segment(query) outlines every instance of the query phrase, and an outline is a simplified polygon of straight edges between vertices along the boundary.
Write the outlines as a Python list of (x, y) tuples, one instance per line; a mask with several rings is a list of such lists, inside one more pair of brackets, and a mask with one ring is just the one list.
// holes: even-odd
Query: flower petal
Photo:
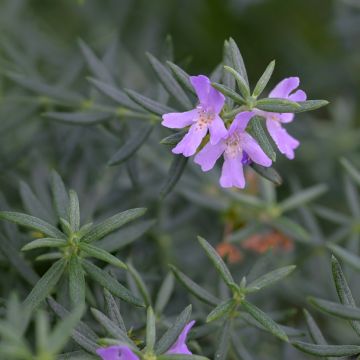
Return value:
[(104, 360), (139, 360), (138, 356), (134, 354), (132, 350), (126, 346), (109, 346), (111, 347), (101, 348), (97, 349), (96, 353)]
[(246, 111), (238, 114), (237, 114), (232, 123), (229, 129), (228, 135), (230, 136), (230, 135), (236, 131), (241, 132), (243, 132), (247, 126), (251, 118), (256, 115), (254, 112), (250, 111)]
[(192, 354), (188, 348), (186, 344), (186, 339), (189, 332), (195, 323), (195, 321), (190, 321), (184, 328), (176, 341), (170, 348), (166, 353), (167, 354), (183, 354), (190, 355)]
[(289, 95), (288, 99), (294, 101), (304, 101), (308, 98), (307, 97), (306, 93), (302, 90), (298, 90), (293, 93)]
[(197, 120), (198, 116), (198, 110), (194, 109), (189, 111), (180, 113), (172, 113), (164, 114), (162, 117), (163, 120), (161, 124), (166, 127), (171, 128), (183, 128), (190, 125)]
[(223, 121), (220, 117), (221, 116), (216, 115), (215, 117), (209, 125), (210, 139), (211, 144), (217, 144), (221, 139), (225, 138), (228, 132)]
[(270, 158), (266, 155), (262, 149), (253, 137), (246, 133), (245, 132), (242, 136), (242, 147), (243, 149), (248, 155), (252, 161), (266, 167), (271, 166), (272, 162)]
[(196, 76), (192, 76), (190, 77), (190, 81), (195, 90), (196, 93), (201, 104), (206, 105), (207, 103), (209, 92), (211, 86), (210, 79), (207, 77), (203, 75), (200, 75)]
[(196, 155), (194, 160), (196, 164), (200, 165), (203, 172), (204, 171), (205, 172), (211, 170), (214, 166), (216, 162), (220, 157), (223, 153), (225, 149), (225, 145), (224, 142), (221, 142), (213, 146), (211, 143), (206, 144), (202, 150)]
[(220, 180), (220, 185), (225, 188), (232, 187), (245, 188), (245, 181), (242, 162), (241, 163), (242, 157), (240, 153), (237, 157), (232, 157), (224, 156), (224, 163), (222, 168), (222, 172)]
[(268, 131), (276, 144), (281, 153), (285, 155), (290, 159), (294, 159), (294, 150), (299, 146), (300, 142), (288, 134), (286, 130), (281, 126), (281, 123), (273, 120), (267, 119), (266, 123)]
[(209, 78), (203, 75), (197, 76), (191, 76), (190, 81), (195, 90), (198, 97), (200, 103), (206, 110), (210, 112), (214, 112), (215, 114), (219, 114), (224, 104), (225, 100), (225, 96), (211, 86), (211, 82)]
[(274, 89), (270, 92), (269, 97), (272, 98), (288, 98), (289, 94), (299, 86), (300, 81), (298, 77), (290, 77), (284, 79), (276, 85)]
[(194, 154), (201, 143), (202, 140), (205, 136), (207, 132), (207, 127), (199, 128), (200, 127), (196, 125), (198, 124), (193, 124), (190, 128), (188, 132), (172, 151), (175, 154), (182, 154), (187, 157), (194, 155)]

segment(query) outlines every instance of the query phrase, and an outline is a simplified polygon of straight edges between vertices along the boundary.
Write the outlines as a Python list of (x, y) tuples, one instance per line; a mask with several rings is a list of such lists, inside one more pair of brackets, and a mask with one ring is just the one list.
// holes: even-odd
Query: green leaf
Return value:
[(182, 69), (177, 65), (170, 61), (166, 61), (167, 65), (169, 66), (175, 77), (184, 88), (190, 92), (195, 95), (196, 94), (194, 89), (190, 81), (190, 76)]
[(125, 331), (120, 328), (110, 319), (104, 314), (98, 310), (91, 307), (91, 311), (96, 320), (103, 326), (110, 335), (119, 340), (123, 342), (124, 342), (132, 347), (134, 345), (127, 335), (126, 331)]
[(145, 220), (143, 221), (139, 221), (134, 224), (129, 225), (118, 231), (113, 235), (111, 235), (100, 241), (95, 244), (96, 246), (101, 248), (106, 251), (111, 252), (118, 250), (130, 244), (145, 234), (153, 227), (157, 220)]
[(220, 329), (220, 334), (218, 335), (218, 339), (216, 342), (216, 350), (215, 354), (214, 359), (219, 360), (226, 360), (228, 355), (230, 339), (231, 335), (231, 321), (229, 318), (228, 320), (224, 322), (224, 323)]
[(155, 346), (155, 353), (158, 355), (165, 353), (175, 342), (184, 328), (188, 323), (190, 319), (192, 307), (191, 305), (188, 305), (176, 319), (172, 326), (168, 329), (160, 339)]
[(63, 247), (67, 245), (67, 241), (63, 239), (49, 238), (41, 238), (32, 241), (24, 246), (21, 250), (23, 251), (27, 251), (40, 248), (47, 247)]
[(109, 113), (102, 112), (88, 111), (82, 112), (47, 112), (43, 114), (46, 118), (64, 123), (70, 125), (92, 125), (104, 122), (109, 120), (113, 114)]
[(80, 210), (78, 197), (75, 191), (70, 189), (69, 194), (69, 204), (68, 217), (70, 226), (72, 231), (75, 232), (79, 231), (80, 227)]
[(341, 158), (340, 160), (341, 164), (345, 169), (352, 179), (359, 185), (360, 185), (360, 171), (355, 168), (351, 163), (351, 162), (344, 158)]
[(207, 324), (208, 323), (217, 320), (228, 315), (236, 306), (234, 299), (230, 299), (221, 303), (209, 313), (206, 319)]
[(86, 62), (91, 72), (97, 77), (107, 82), (112, 82), (112, 77), (109, 72), (106, 66), (98, 58), (85, 42), (80, 39), (78, 42), (84, 57), (85, 57)]
[(282, 113), (291, 113), (301, 108), (301, 106), (297, 103), (293, 101), (285, 99), (279, 98), (263, 98), (265, 99), (261, 99), (256, 102), (256, 108), (265, 111), (269, 112)]
[[(80, 321), (73, 331), (71, 335), (75, 342), (79, 344), (83, 348), (87, 351), (91, 353), (96, 354), (96, 350), (98, 349), (97, 336), (88, 325)], [(61, 318), (65, 318), (69, 313), (69, 312), (53, 299), (48, 297), (48, 302), (52, 310)]]
[(72, 308), (74, 308), (79, 305), (85, 304), (85, 286), (86, 288), (84, 273), (81, 263), (80, 259), (76, 255), (72, 255), (70, 259), (68, 267), (69, 279), (69, 294), (71, 302)]
[(238, 202), (243, 205), (251, 207), (260, 209), (264, 207), (265, 203), (260, 199), (252, 195), (246, 194), (243, 192), (237, 192), (226, 189), (222, 190), (230, 197), (237, 202)]
[(29, 185), (22, 181), (20, 183), (20, 193), (22, 201), (23, 204), (27, 212), (29, 212), (31, 215), (51, 222), (53, 220), (51, 214), (42, 204), (37, 197), (33, 192), (29, 186)]
[(50, 353), (55, 354), (62, 350), (66, 344), (71, 335), (73, 330), (80, 320), (84, 312), (84, 305), (78, 305), (73, 312), (68, 315), (56, 326), (54, 330), (50, 335), (47, 344), (47, 349)]
[(220, 92), (226, 96), (230, 98), (235, 101), (235, 103), (242, 105), (246, 102), (244, 98), (240, 95), (230, 88), (224, 85), (216, 83), (212, 83), (211, 85)]
[(6, 76), (10, 79), (23, 87), (40, 95), (48, 96), (48, 97), (56, 99), (60, 101), (72, 104), (77, 104), (83, 102), (83, 97), (77, 93), (75, 93), (67, 89), (62, 88), (55, 86), (48, 85), (37, 79), (31, 78), (27, 76), (17, 74), (8, 72), (7, 71)]
[(348, 320), (360, 320), (360, 309), (352, 306), (340, 304), (333, 302), (313, 297), (308, 298), (309, 303), (319, 310), (327, 314), (340, 318)]
[(151, 298), (148, 290), (146, 284), (145, 284), (137, 270), (135, 269), (131, 263), (127, 263), (127, 267), (129, 271), (129, 272), (133, 278), (138, 289), (146, 306), (151, 306)]
[(156, 318), (154, 314), (153, 310), (150, 305), (147, 309), (146, 333), (146, 349), (147, 351), (151, 351), (154, 347), (156, 340)]
[(320, 184), (311, 187), (307, 189), (298, 191), (296, 193), (280, 203), (279, 205), (283, 212), (289, 211), (297, 208), (317, 198), (322, 195), (327, 191), (328, 187), (324, 184)]
[(165, 308), (169, 301), (173, 291), (174, 287), (174, 278), (173, 273), (169, 272), (163, 281), (157, 293), (155, 304), (155, 311), (157, 314), (161, 314), (164, 308)]
[(301, 226), (297, 223), (290, 219), (286, 217), (281, 217), (274, 219), (271, 224), (273, 227), (283, 232), (292, 238), (301, 242), (308, 243), (310, 242), (310, 234)]
[(276, 170), (272, 167), (265, 167), (255, 163), (250, 164), (250, 165), (254, 171), (255, 171), (260, 175), (266, 179), (270, 181), (276, 185), (280, 185), (284, 182), (282, 178)]
[(105, 301), (106, 311), (110, 319), (114, 322), (116, 326), (120, 327), (126, 333), (126, 329), (125, 324), (120, 312), (119, 303), (107, 289), (104, 289), (104, 297)]
[(271, 333), (282, 340), (288, 342), (288, 338), (286, 334), (283, 329), (266, 314), (261, 310), (254, 305), (250, 303), (243, 299), (242, 303), (242, 307), (256, 320), (266, 329)]
[(160, 141), (160, 144), (166, 145), (173, 146), (177, 145), (180, 141), (185, 135), (188, 131), (187, 129), (185, 130), (178, 131), (164, 138)]
[(119, 104), (125, 107), (126, 108), (137, 111), (142, 110), (142, 107), (139, 106), (130, 99), (126, 93), (112, 85), (93, 78), (88, 78), (88, 81), (92, 84), (101, 92), (106, 95)]
[(321, 345), (313, 344), (297, 341), (296, 341), (291, 344), (298, 349), (304, 352), (312, 355), (324, 357), (327, 356), (333, 357), (338, 356), (349, 356), (356, 355), (360, 353), (360, 346), (352, 345)]
[(87, 260), (83, 259), (82, 262), (83, 267), (86, 272), (91, 278), (97, 282), (102, 286), (110, 291), (113, 295), (118, 297), (123, 300), (136, 306), (144, 306), (143, 302), (137, 298), (127, 289), (105, 271), (99, 268)]
[(276, 161), (276, 153), (274, 150), (262, 125), (262, 118), (258, 116), (255, 116), (251, 118), (251, 119), (248, 126), (248, 131), (255, 139), (268, 157), (274, 162)]
[(29, 294), (26, 298), (23, 303), (24, 307), (26, 307), (30, 310), (33, 311), (51, 292), (60, 279), (65, 269), (66, 264), (66, 260), (62, 259), (53, 264), (47, 271), (40, 279), (33, 288)]
[(147, 124), (139, 129), (136, 133), (131, 135), (131, 136), (126, 142), (111, 158), (108, 162), (108, 165), (111, 166), (117, 165), (129, 159), (145, 142), (151, 133), (154, 127), (152, 124)]
[(289, 265), (291, 266), (282, 267), (272, 271), (258, 278), (249, 284), (246, 288), (246, 292), (254, 292), (258, 291), (267, 286), (269, 286), (275, 283), (276, 282), (281, 280), (286, 277), (294, 271), (296, 267), (295, 265)]
[(149, 60), (151, 65), (160, 81), (164, 87), (185, 109), (189, 109), (193, 107), (192, 104), (187, 96), (176, 80), (172, 75), (170, 71), (158, 60), (151, 54), (147, 53), (148, 60)]
[(220, 256), (217, 252), (206, 240), (199, 236), (198, 235), (198, 240), (200, 244), (203, 248), (207, 254), (207, 255), (225, 282), (228, 286), (236, 284), (229, 270), (224, 262)]
[(68, 194), (66, 190), (66, 188), (61, 178), (57, 172), (53, 170), (51, 176), (51, 186), (52, 192), (55, 208), (59, 218), (67, 219), (67, 213), (69, 205), (69, 199)]
[(172, 190), (180, 179), (181, 176), (183, 172), (188, 161), (188, 158), (181, 155), (175, 155), (170, 167), (168, 174), (163, 184), (160, 192), (160, 196), (162, 199), (166, 197)]
[(28, 264), (22, 256), (20, 256), (18, 249), (16, 249), (12, 241), (10, 241), (0, 233), (0, 250), (5, 256), (9, 262), (16, 270), (29, 284), (34, 285), (39, 279), (39, 277), (35, 271)]
[[(224, 43), (223, 56), (223, 63), (218, 66), (211, 75), (212, 81), (212, 82), (216, 82), (213, 79), (214, 77), (217, 78), (217, 82), (221, 82), (227, 87), (235, 91), (236, 84), (235, 82), (235, 78), (227, 71), (225, 69), (223, 65), (232, 66), (233, 66), (232, 56), (230, 47), (229, 43), (226, 39)], [(233, 107), (233, 101), (232, 99), (227, 97), (226, 100), (225, 98), (226, 103), (230, 109)]]
[(82, 242), (90, 243), (101, 239), (118, 229), (127, 223), (136, 219), (141, 216), (146, 212), (146, 208), (134, 208), (114, 215), (98, 224), (93, 226), (81, 239), (81, 243)]
[(79, 246), (80, 249), (88, 256), (96, 258), (103, 261), (120, 268), (127, 269), (127, 265), (115, 256), (104, 250), (96, 246), (89, 244), (81, 242)]
[(326, 345), (327, 343), (321, 331), (313, 318), (309, 312), (305, 309), (303, 310), (305, 317), (306, 323), (311, 337), (314, 343), (321, 345)]
[(66, 236), (62, 232), (50, 224), (45, 221), (35, 217), (25, 214), (16, 212), (6, 211), (0, 211), (0, 219), (6, 220), (21, 226), (35, 230), (54, 238), (63, 238)]
[(269, 81), (271, 77), (274, 70), (275, 64), (275, 60), (274, 60), (269, 63), (269, 64), (260, 78), (257, 83), (253, 92), (252, 96), (256, 98), (262, 93)]
[(248, 80), (247, 74), (242, 55), (235, 41), (231, 38), (230, 38), (228, 44), (229, 42), (229, 49), (230, 51), (233, 68), (241, 75), (247, 84), (249, 83)]
[(360, 271), (360, 257), (351, 252), (348, 251), (337, 245), (333, 244), (327, 244), (326, 246), (332, 251), (334, 255), (341, 259), (350, 266), (354, 268), (355, 270)]
[(315, 110), (320, 108), (329, 104), (329, 102), (325, 100), (307, 100), (305, 101), (297, 102), (299, 106), (299, 108), (293, 111), (296, 113), (302, 112)]
[(233, 75), (237, 83), (240, 93), (242, 96), (242, 97), (246, 99), (250, 97), (250, 90), (248, 85), (246, 81), (241, 74), (231, 67), (225, 65), (224, 68), (225, 70)]
[(168, 113), (175, 112), (175, 110), (169, 107), (158, 102), (148, 98), (132, 90), (126, 89), (125, 90), (127, 95), (136, 103), (146, 110), (157, 115), (162, 115)]
[[(333, 255), (331, 260), (332, 268), (332, 273), (334, 282), (336, 287), (337, 293), (341, 303), (344, 305), (349, 306), (356, 308), (356, 304), (346, 280), (340, 265), (337, 259)], [(360, 336), (360, 321), (350, 321), (350, 324), (356, 333)]]
[(178, 281), (190, 292), (200, 300), (210, 305), (217, 306), (219, 303), (221, 301), (206, 290), (197, 284), (191, 279), (179, 270), (174, 266), (170, 265), (170, 267)]

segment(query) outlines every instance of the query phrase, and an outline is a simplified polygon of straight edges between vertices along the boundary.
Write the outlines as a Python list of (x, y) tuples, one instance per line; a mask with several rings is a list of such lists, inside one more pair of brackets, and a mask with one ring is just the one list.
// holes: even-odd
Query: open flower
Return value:
[[(282, 124), (291, 122), (294, 118), (294, 113), (276, 113), (266, 112), (259, 110), (255, 110), (257, 114), (266, 118), (266, 125), (269, 133), (276, 144), (280, 152), (290, 159), (294, 159), (294, 151), (299, 145), (299, 141), (292, 137), (282, 126)], [(290, 77), (284, 79), (279, 83), (275, 87), (269, 94), (269, 98), (281, 98), (293, 101), (305, 101), (307, 97), (305, 92), (301, 90), (293, 91), (298, 88), (300, 81), (298, 77)]]
[(245, 129), (249, 121), (255, 113), (247, 111), (237, 115), (231, 125), (225, 138), (221, 140), (216, 144), (209, 143), (195, 156), (195, 163), (199, 164), (204, 172), (212, 169), (219, 158), (223, 155), (224, 159), (220, 181), (220, 185), (225, 188), (232, 187), (245, 188), (245, 182), (243, 165), (249, 164), (252, 161), (266, 167), (270, 166), (272, 161), (264, 152), (252, 136), (247, 133)]
[[(104, 360), (140, 360), (138, 356), (127, 346), (121, 345), (117, 346), (112, 346), (104, 348), (99, 348), (96, 353)], [(188, 348), (186, 344), (187, 335), (195, 323), (195, 321), (191, 321), (186, 325), (173, 345), (167, 350), (166, 354), (183, 354), (190, 355), (192, 354)]]
[(224, 123), (219, 114), (224, 105), (225, 99), (223, 95), (211, 86), (210, 79), (203, 75), (189, 77), (190, 81), (195, 90), (199, 100), (199, 105), (194, 109), (186, 112), (178, 113), (169, 113), (162, 116), (163, 120), (162, 125), (169, 128), (182, 128), (190, 126), (188, 133), (183, 138), (172, 151), (174, 154), (182, 154), (187, 157), (192, 156), (196, 151), (202, 140), (206, 136), (208, 129), (210, 133), (210, 140), (211, 144), (217, 144), (227, 133)]

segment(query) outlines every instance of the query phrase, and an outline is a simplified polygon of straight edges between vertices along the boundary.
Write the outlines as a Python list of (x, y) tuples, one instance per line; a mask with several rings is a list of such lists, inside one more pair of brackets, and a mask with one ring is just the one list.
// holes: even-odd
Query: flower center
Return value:
[(229, 138), (225, 140), (226, 147), (225, 151), (226, 155), (233, 158), (242, 153), (241, 141), (241, 137), (238, 133), (234, 132)]
[(203, 129), (208, 127), (215, 117), (215, 113), (212, 111), (208, 109), (205, 109), (202, 105), (198, 105), (197, 108), (198, 112), (197, 127), (199, 130), (203, 130)]

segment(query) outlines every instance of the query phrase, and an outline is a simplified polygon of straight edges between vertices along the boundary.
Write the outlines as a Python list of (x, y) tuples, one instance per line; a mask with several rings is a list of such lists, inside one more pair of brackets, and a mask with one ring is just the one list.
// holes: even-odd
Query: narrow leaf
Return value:
[(190, 92), (195, 95), (196, 94), (194, 89), (190, 81), (190, 76), (182, 69), (177, 65), (170, 61), (165, 62), (167, 63), (176, 78), (183, 87)]
[(57, 172), (53, 170), (52, 172), (51, 179), (51, 186), (52, 192), (55, 208), (59, 218), (67, 219), (67, 211), (69, 204), (69, 198), (64, 184), (60, 176)]
[(228, 320), (224, 322), (224, 323), (220, 329), (220, 333), (218, 336), (218, 338), (216, 346), (216, 350), (214, 358), (216, 360), (226, 360), (228, 355), (230, 339), (231, 335), (231, 322), (228, 318)]
[(265, 111), (269, 112), (282, 113), (291, 113), (301, 108), (299, 104), (293, 101), (285, 99), (279, 98), (263, 98), (265, 99), (261, 99), (256, 102), (256, 108)]
[(40, 279), (33, 288), (30, 293), (26, 298), (23, 303), (24, 307), (26, 307), (32, 311), (48, 296), (60, 279), (65, 269), (66, 263), (65, 259), (61, 259), (53, 264), (47, 271)]
[(260, 78), (257, 83), (254, 90), (252, 95), (256, 98), (257, 97), (262, 93), (269, 81), (271, 77), (274, 70), (275, 64), (275, 60), (274, 60), (269, 63), (269, 64)]
[(168, 303), (173, 291), (174, 287), (174, 278), (173, 273), (169, 272), (163, 281), (157, 294), (155, 304), (155, 312), (160, 315)]
[(50, 224), (45, 221), (35, 217), (26, 214), (15, 212), (6, 211), (2, 211), (0, 214), (0, 219), (6, 220), (21, 226), (35, 230), (54, 238), (65, 238), (64, 234), (59, 230)]
[(360, 257), (353, 253), (346, 250), (339, 246), (335, 244), (327, 244), (327, 246), (333, 253), (335, 255), (346, 263), (350, 266), (354, 268), (355, 270), (360, 271)]
[(265, 167), (255, 163), (250, 164), (250, 165), (254, 171), (255, 171), (260, 175), (266, 179), (270, 181), (276, 185), (281, 185), (283, 181), (281, 177), (277, 171), (272, 167)]
[(112, 321), (126, 333), (126, 329), (125, 324), (120, 312), (119, 303), (107, 289), (104, 289), (104, 295), (107, 314)]
[(73, 308), (77, 307), (78, 305), (85, 304), (85, 286), (86, 286), (85, 282), (84, 271), (83, 271), (80, 259), (76, 255), (72, 255), (70, 259), (68, 268), (69, 276), (69, 294), (71, 302)]
[(210, 305), (217, 306), (219, 303), (221, 301), (206, 290), (197, 284), (174, 266), (170, 265), (170, 267), (173, 272), (175, 276), (182, 285), (195, 296), (202, 301)]
[(329, 104), (329, 102), (325, 100), (307, 100), (305, 101), (297, 102), (299, 106), (299, 108), (293, 111), (296, 113), (302, 112), (315, 110), (320, 108)]
[(323, 357), (328, 356), (332, 357), (339, 356), (349, 356), (356, 355), (360, 353), (360, 346), (352, 345), (320, 345), (307, 343), (303, 342), (296, 341), (291, 344), (298, 349), (306, 353), (317, 356)]
[(87, 260), (83, 259), (82, 262), (83, 267), (86, 272), (91, 278), (97, 282), (102, 286), (110, 291), (113, 295), (118, 297), (123, 300), (136, 306), (143, 306), (143, 302), (137, 298), (127, 289), (105, 271), (99, 268)]
[(69, 205), (68, 216), (69, 222), (71, 229), (73, 232), (77, 232), (80, 228), (80, 210), (78, 197), (75, 191), (70, 189), (69, 194)]
[(208, 323), (214, 321), (226, 316), (236, 307), (236, 303), (232, 298), (221, 303), (209, 313), (206, 319), (207, 324)]
[(32, 241), (24, 246), (21, 250), (23, 251), (27, 251), (44, 247), (63, 247), (67, 245), (67, 241), (63, 239), (47, 238), (42, 238)]
[(232, 99), (236, 103), (242, 105), (245, 103), (245, 99), (240, 95), (230, 88), (224, 85), (216, 83), (212, 83), (211, 85), (217, 90), (226, 96)]
[(127, 223), (136, 219), (141, 216), (146, 212), (146, 208), (135, 208), (117, 214), (92, 227), (81, 239), (81, 242), (85, 242), (90, 243), (101, 239), (118, 229)]
[(151, 307), (149, 306), (147, 310), (146, 332), (146, 349), (151, 351), (154, 347), (156, 340), (156, 318), (153, 311)]
[(360, 185), (360, 171), (355, 168), (351, 163), (351, 162), (344, 158), (343, 157), (340, 161), (342, 166), (343, 166), (352, 179), (359, 185)]
[(204, 239), (199, 236), (198, 235), (198, 240), (200, 244), (203, 248), (207, 254), (207, 255), (221, 276), (225, 282), (228, 286), (232, 285), (235, 283), (229, 270), (224, 262), (220, 256), (214, 248)]
[(108, 162), (108, 165), (111, 166), (117, 165), (129, 159), (145, 142), (151, 133), (154, 127), (152, 124), (146, 124), (143, 128), (139, 129), (136, 133), (131, 135), (131, 136), (126, 142), (111, 158)]
[(284, 341), (288, 342), (288, 338), (286, 334), (283, 329), (266, 314), (261, 310), (254, 305), (250, 303), (243, 299), (242, 303), (242, 307), (256, 320), (266, 329), (271, 333), (279, 338)]
[(234, 39), (230, 38), (229, 41), (229, 45), (232, 62), (234, 68), (243, 78), (246, 82), (248, 85), (248, 79), (246, 70), (242, 55)]
[(131, 263), (127, 263), (127, 267), (129, 271), (129, 272), (133, 278), (138, 289), (139, 290), (142, 297), (146, 306), (150, 306), (151, 304), (151, 300), (149, 292), (146, 285), (138, 272)]
[(237, 83), (241, 96), (246, 99), (250, 96), (250, 90), (247, 82), (240, 73), (239, 73), (234, 69), (231, 67), (225, 65), (224, 68), (225, 70), (233, 75)]
[(104, 122), (109, 120), (113, 114), (104, 112), (85, 111), (83, 112), (47, 112), (43, 114), (46, 118), (64, 123), (70, 125), (92, 125)]

